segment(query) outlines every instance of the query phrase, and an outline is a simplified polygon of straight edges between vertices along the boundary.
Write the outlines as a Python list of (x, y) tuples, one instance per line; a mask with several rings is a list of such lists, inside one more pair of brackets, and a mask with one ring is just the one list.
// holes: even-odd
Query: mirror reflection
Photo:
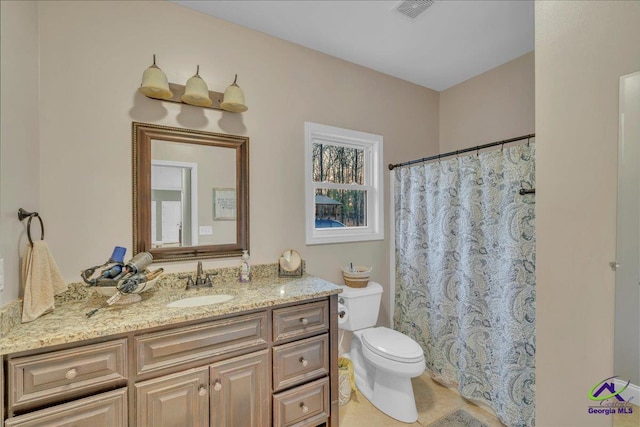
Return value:
[(236, 194), (235, 179), (236, 175), (235, 150), (227, 148), (183, 144), (168, 141), (152, 140), (151, 155), (151, 239), (154, 248), (206, 245), (232, 244), (236, 243)]
[(133, 122), (134, 184), (134, 248), (136, 252), (150, 251), (156, 260), (163, 261), (232, 256), (241, 255), (243, 249), (248, 249), (248, 138)]

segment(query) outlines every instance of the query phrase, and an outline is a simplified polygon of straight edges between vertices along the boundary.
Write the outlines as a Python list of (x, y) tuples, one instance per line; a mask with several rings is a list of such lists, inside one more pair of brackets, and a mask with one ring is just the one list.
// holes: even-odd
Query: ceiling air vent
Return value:
[(394, 10), (398, 12), (406, 17), (413, 19), (417, 17), (433, 4), (435, 0), (404, 0), (395, 6)]

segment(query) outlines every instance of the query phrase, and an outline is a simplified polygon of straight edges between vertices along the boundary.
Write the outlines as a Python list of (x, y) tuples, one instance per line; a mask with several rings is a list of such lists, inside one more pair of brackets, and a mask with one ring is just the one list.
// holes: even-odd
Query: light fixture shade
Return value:
[(167, 78), (163, 71), (155, 65), (155, 54), (153, 57), (153, 64), (144, 71), (141, 85), (138, 91), (142, 93), (147, 97), (159, 99), (169, 99), (173, 97), (173, 93), (170, 91)]
[(196, 74), (187, 81), (185, 88), (185, 93), (181, 96), (181, 100), (185, 103), (192, 105), (207, 107), (212, 105), (212, 101), (209, 96), (208, 88), (206, 83), (199, 75), (199, 67), (198, 65)]
[(240, 87), (236, 83), (237, 79), (237, 75), (236, 75), (233, 83), (225, 90), (223, 102), (221, 103), (220, 107), (224, 110), (232, 112), (244, 112), (248, 110), (248, 108), (245, 104), (245, 100), (243, 92)]

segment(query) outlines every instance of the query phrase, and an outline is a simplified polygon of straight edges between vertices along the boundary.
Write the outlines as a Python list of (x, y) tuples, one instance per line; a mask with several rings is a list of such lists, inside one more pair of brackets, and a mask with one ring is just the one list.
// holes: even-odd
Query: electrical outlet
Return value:
[(0, 292), (3, 292), (4, 290), (4, 259), (0, 258)]

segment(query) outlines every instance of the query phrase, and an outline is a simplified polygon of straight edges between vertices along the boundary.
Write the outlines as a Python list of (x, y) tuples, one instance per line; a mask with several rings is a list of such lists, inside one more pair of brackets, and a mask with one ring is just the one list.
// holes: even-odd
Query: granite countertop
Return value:
[[(168, 274), (151, 290), (141, 293), (142, 300), (128, 305), (115, 305), (102, 307), (90, 318), (86, 317), (87, 312), (99, 307), (106, 301), (107, 297), (99, 295), (89, 287), (79, 284), (70, 287), (67, 295), (56, 298), (55, 310), (29, 323), (16, 322), (0, 337), (0, 354), (8, 354), (139, 330), (235, 313), (331, 295), (341, 292), (341, 287), (316, 277), (306, 276), (299, 278), (280, 278), (273, 273), (254, 278), (251, 283), (240, 283), (224, 273), (215, 279), (213, 288), (184, 291), (184, 279), (178, 280), (178, 274)], [(185, 298), (213, 294), (225, 294), (235, 296), (229, 302), (205, 306), (185, 308), (167, 308), (167, 303)]]

